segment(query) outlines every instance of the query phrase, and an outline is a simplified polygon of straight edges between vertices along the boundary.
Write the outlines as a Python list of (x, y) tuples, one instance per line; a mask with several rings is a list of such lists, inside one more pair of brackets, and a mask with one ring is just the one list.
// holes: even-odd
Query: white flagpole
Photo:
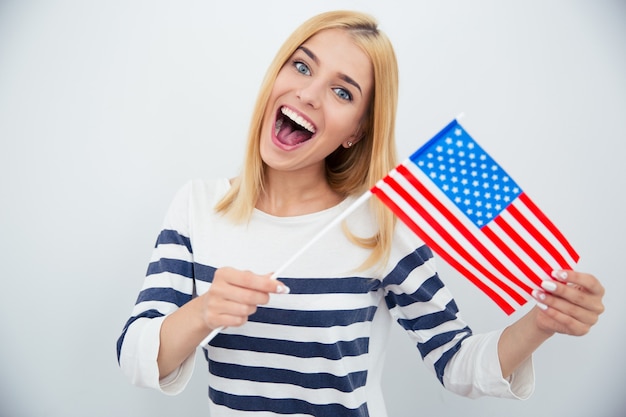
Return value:
[[(372, 194), (370, 190), (368, 190), (356, 200), (343, 212), (321, 230), (303, 247), (288, 260), (277, 270), (271, 276), (272, 279), (277, 279), (280, 274), (287, 268), (301, 255), (307, 250), (327, 232), (337, 225), (366, 201), (369, 199)], [(200, 347), (206, 346), (224, 327), (220, 327), (215, 329), (200, 343)]]

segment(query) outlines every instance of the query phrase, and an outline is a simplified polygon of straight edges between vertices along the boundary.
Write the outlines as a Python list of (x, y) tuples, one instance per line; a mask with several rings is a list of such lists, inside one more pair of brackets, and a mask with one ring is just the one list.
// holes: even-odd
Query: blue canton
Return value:
[(473, 139), (466, 131), (457, 124), (444, 134), (437, 136), (411, 157), (412, 160), (479, 229), (498, 216), (523, 191), (507, 174)]

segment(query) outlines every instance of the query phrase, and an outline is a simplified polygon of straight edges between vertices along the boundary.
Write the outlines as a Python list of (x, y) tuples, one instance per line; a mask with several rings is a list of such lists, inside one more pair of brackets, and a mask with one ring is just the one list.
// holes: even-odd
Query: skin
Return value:
[[(373, 75), (369, 58), (356, 46), (345, 32), (335, 29), (320, 32), (302, 45), (284, 65), (275, 82), (264, 119), (260, 142), (261, 155), (266, 167), (265, 192), (259, 199), (255, 208), (276, 216), (295, 216), (319, 211), (337, 205), (344, 198), (330, 189), (324, 177), (324, 158), (339, 146), (348, 147), (348, 141), (355, 143), (360, 139), (359, 130), (372, 93)], [(190, 355), (194, 353), (199, 343), (215, 328), (242, 326), (259, 306), (268, 303), (270, 294), (289, 292), (280, 282), (270, 278), (271, 274), (262, 275), (230, 268), (219, 268), (209, 291), (184, 305), (165, 319), (161, 328), (159, 353), (157, 359), (161, 378), (170, 374)], [(540, 304), (504, 330), (498, 344), (498, 351), (503, 377), (508, 377), (544, 342), (556, 333), (584, 336), (597, 321), (604, 308), (601, 300), (605, 290), (594, 275), (572, 271), (556, 271), (553, 290), (550, 286), (533, 294)], [(315, 126), (315, 134), (312, 139), (301, 144), (287, 146), (280, 143), (274, 133), (277, 113), (282, 106), (287, 106)]]

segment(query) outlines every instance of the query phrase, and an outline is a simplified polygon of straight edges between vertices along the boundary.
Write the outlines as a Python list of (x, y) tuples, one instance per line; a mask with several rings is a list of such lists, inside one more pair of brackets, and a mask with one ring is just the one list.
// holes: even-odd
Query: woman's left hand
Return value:
[(590, 274), (567, 270), (568, 271), (556, 271), (551, 275), (556, 279), (544, 281), (542, 285), (542, 290), (533, 290), (533, 296), (539, 302), (540, 312), (535, 316), (537, 327), (546, 332), (553, 332), (578, 336), (585, 335), (598, 320), (599, 316), (605, 310), (602, 300), (605, 290), (596, 277)]

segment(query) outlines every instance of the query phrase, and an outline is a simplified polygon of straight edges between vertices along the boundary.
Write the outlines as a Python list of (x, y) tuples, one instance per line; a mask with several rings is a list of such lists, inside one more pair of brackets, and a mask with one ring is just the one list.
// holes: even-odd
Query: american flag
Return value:
[(531, 292), (555, 269), (571, 269), (580, 258), (562, 234), (509, 175), (485, 152), (455, 119), (416, 152), (393, 170), (370, 190), (422, 239), (439, 256), (480, 289), (508, 314), (525, 304)]

